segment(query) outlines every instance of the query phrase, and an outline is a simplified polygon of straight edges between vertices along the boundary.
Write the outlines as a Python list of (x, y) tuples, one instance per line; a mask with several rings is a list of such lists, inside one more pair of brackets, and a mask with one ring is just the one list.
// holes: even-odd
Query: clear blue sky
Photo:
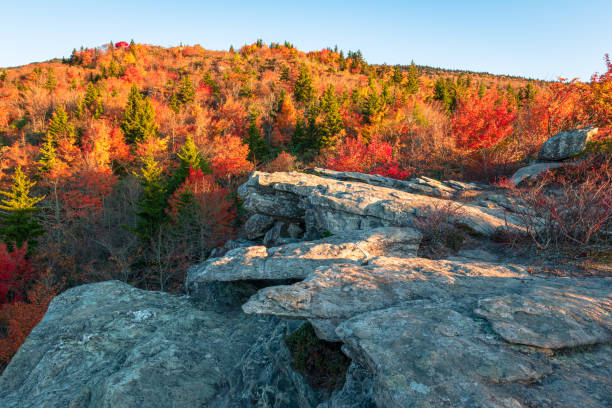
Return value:
[(158, 1), (129, 0), (77, 1), (3, 0), (0, 15), (0, 66), (12, 66), (69, 55), (73, 48), (98, 46), (109, 41), (128, 41), (133, 38), (136, 42), (160, 45), (199, 44), (208, 49), (226, 49), (231, 45), (237, 47), (261, 38), (267, 43), (289, 41), (302, 50), (312, 50), (336, 45), (345, 50), (361, 50), (369, 63), (407, 64), (413, 59), (417, 64), (520, 75), (543, 79), (554, 79), (558, 76), (588, 79), (594, 71), (604, 71), (603, 55), (612, 52), (612, 0), (556, 1), (519, 0), (501, 1), (408, 1), (404, 0), (344, 1), (252, 1), (218, 0), (213, 2), (192, 0)]

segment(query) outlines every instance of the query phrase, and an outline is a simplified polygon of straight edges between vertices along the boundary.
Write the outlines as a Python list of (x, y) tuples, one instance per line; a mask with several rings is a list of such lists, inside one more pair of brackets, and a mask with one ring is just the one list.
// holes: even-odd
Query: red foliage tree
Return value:
[(486, 148), (490, 148), (509, 135), (513, 129), (513, 123), (516, 118), (516, 112), (512, 110), (506, 98), (500, 97), (496, 89), (488, 89), (481, 98), (473, 94), (464, 99), (459, 101), (457, 109), (452, 119), (452, 125), (458, 147), (474, 150)]
[(182, 240), (189, 241), (199, 247), (208, 248), (213, 248), (225, 242), (232, 233), (235, 215), (232, 204), (227, 198), (230, 190), (221, 187), (216, 183), (213, 175), (206, 175), (199, 169), (190, 168), (189, 176), (168, 201), (169, 207), (168, 214), (174, 225), (180, 227)]
[(362, 172), (382, 175), (388, 177), (399, 179), (405, 179), (409, 176), (410, 172), (405, 170), (400, 170), (399, 165), (393, 158), (393, 148), (388, 142), (381, 142), (375, 139), (370, 144), (366, 145), (361, 141), (355, 138), (347, 138), (337, 147), (337, 151), (327, 161), (326, 166), (334, 170), (343, 171)]
[(20, 248), (16, 248), (13, 252), (9, 252), (5, 243), (0, 243), (0, 305), (10, 302), (18, 301), (23, 299), (26, 293), (26, 289), (35, 276), (31, 268), (31, 261), (26, 258), (27, 250), (26, 243)]

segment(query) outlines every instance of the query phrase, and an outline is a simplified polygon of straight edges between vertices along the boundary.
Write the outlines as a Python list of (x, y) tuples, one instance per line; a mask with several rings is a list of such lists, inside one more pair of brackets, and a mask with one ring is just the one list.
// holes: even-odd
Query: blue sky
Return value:
[(271, 1), (186, 1), (129, 0), (77, 1), (2, 0), (0, 31), (0, 66), (12, 66), (69, 55), (73, 48), (98, 46), (109, 41), (128, 41), (133, 38), (136, 42), (160, 45), (199, 44), (208, 49), (226, 49), (231, 45), (237, 47), (261, 38), (267, 43), (289, 41), (302, 50), (312, 50), (336, 45), (345, 50), (361, 50), (369, 63), (408, 64), (411, 60), (424, 65), (519, 75), (551, 80), (559, 76), (587, 80), (594, 71), (604, 71), (603, 55), (612, 52), (612, 6), (610, 0), (556, 1), (399, 1)]

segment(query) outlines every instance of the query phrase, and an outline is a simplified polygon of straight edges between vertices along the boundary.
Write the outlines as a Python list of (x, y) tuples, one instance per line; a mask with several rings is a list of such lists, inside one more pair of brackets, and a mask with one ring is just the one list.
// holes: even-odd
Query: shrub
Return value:
[(538, 249), (555, 251), (578, 257), (591, 255), (609, 248), (612, 223), (612, 161), (609, 157), (593, 155), (581, 162), (568, 164), (560, 168), (549, 171), (542, 176), (533, 186), (513, 190), (518, 203), (514, 209), (524, 224), (528, 234)]
[(419, 250), (424, 256), (435, 257), (445, 255), (448, 250), (457, 251), (461, 249), (464, 239), (463, 235), (460, 228), (463, 211), (461, 206), (455, 202), (451, 201), (445, 201), (438, 204), (420, 207), (415, 218), (415, 227), (420, 230), (423, 236)]

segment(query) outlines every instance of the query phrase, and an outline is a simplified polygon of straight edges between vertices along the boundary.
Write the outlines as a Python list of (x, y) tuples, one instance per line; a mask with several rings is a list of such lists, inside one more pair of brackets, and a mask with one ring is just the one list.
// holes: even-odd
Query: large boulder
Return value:
[(350, 355), (370, 370), (374, 376), (374, 396), (377, 406), (383, 408), (427, 407), (479, 407), (502, 408), (553, 407), (609, 407), (612, 403), (612, 346), (603, 343), (587, 352), (551, 353), (544, 349), (533, 349), (510, 346), (497, 336), (490, 334), (486, 324), (467, 312), (459, 312), (453, 303), (441, 303), (426, 301), (413, 301), (400, 306), (361, 314), (340, 325), (337, 331), (350, 350)]
[(584, 151), (587, 141), (598, 132), (598, 129), (594, 127), (587, 127), (561, 132), (548, 139), (543, 145), (538, 154), (538, 159), (541, 161), (557, 161), (567, 159)]
[(34, 329), (0, 378), (0, 406), (4, 408), (45, 408), (68, 407), (95, 408), (190, 407), (251, 407), (268, 400), (266, 407), (315, 407), (324, 399), (306, 384), (300, 375), (291, 370), (289, 353), (283, 342), (292, 325), (272, 317), (250, 317), (238, 311), (221, 313), (204, 310), (187, 297), (140, 290), (116, 281), (74, 287), (54, 299), (42, 321)]
[[(284, 221), (303, 223), (306, 228), (306, 237), (316, 237), (325, 232), (336, 234), (348, 230), (362, 230), (385, 226), (414, 226), (414, 219), (424, 209), (442, 208), (449, 206), (456, 209), (461, 215), (461, 222), (478, 233), (486, 235), (494, 233), (498, 228), (523, 229), (519, 220), (503, 209), (482, 207), (471, 203), (462, 203), (360, 182), (346, 181), (297, 172), (286, 172), (270, 173), (254, 172), (246, 183), (238, 189), (246, 210), (254, 214), (262, 214)], [(423, 184), (423, 188), (432, 188)]]

